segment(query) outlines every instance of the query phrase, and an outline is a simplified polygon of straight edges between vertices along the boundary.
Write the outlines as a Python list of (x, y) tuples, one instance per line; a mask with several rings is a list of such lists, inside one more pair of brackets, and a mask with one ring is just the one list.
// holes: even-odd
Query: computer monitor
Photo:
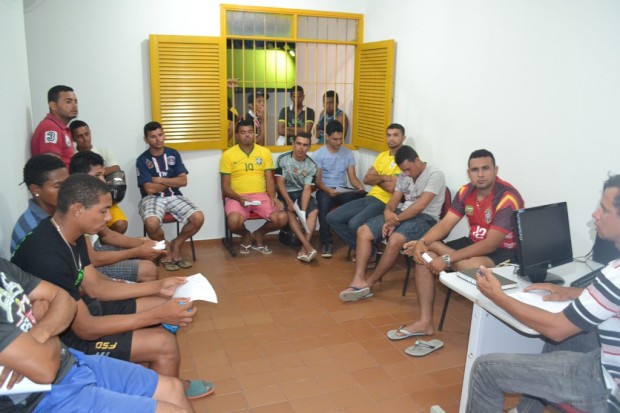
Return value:
[(566, 202), (521, 209), (514, 212), (515, 230), (517, 237), (517, 260), (519, 267), (519, 275), (526, 278), (533, 282), (548, 282), (563, 283), (563, 279), (555, 275), (548, 273), (549, 269), (572, 261), (573, 257), (567, 206)]

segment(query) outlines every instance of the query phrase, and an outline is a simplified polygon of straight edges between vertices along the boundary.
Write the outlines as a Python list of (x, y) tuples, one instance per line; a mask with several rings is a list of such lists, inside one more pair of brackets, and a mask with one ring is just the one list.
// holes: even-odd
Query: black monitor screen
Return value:
[(515, 224), (515, 230), (517, 234), (518, 249), (517, 254), (520, 275), (528, 278), (533, 282), (544, 282), (547, 274), (547, 269), (570, 262), (573, 258), (567, 207), (566, 202), (522, 209), (514, 212)]

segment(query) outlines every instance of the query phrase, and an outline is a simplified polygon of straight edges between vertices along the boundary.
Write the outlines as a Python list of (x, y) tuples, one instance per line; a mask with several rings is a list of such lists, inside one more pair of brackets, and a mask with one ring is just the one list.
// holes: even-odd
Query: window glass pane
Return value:
[(269, 13), (262, 13), (235, 11), (227, 11), (227, 35), (251, 36), (272, 37), (292, 37), (292, 28), (293, 16)]

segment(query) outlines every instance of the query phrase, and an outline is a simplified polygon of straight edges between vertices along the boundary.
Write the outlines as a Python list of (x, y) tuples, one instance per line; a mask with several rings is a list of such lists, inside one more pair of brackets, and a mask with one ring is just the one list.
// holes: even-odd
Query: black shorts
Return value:
[[(495, 265), (506, 262), (507, 261), (512, 262), (516, 262), (516, 251), (501, 248), (497, 248), (493, 253), (486, 255)], [(445, 245), (455, 250), (459, 250), (475, 243), (468, 237), (463, 237), (458, 239), (445, 243)]]
[[(72, 330), (69, 330), (61, 336), (63, 343), (70, 347), (89, 355), (99, 355), (127, 361), (130, 359), (133, 331), (114, 334), (102, 337), (96, 340), (84, 340), (77, 336)], [(132, 299), (117, 301), (110, 301), (104, 302), (84, 297), (84, 301), (88, 308), (92, 316), (136, 314), (136, 300)]]

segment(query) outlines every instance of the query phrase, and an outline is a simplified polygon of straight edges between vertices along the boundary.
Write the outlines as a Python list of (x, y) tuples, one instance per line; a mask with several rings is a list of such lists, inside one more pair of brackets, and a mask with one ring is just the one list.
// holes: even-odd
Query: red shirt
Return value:
[(470, 228), (470, 238), (474, 243), (485, 239), (490, 229), (494, 229), (507, 234), (498, 248), (513, 250), (517, 247), (513, 224), (513, 211), (524, 208), (524, 202), (518, 191), (510, 184), (496, 177), (495, 183), (489, 196), (477, 202), (477, 190), (471, 183), (461, 187), (454, 198), (450, 210), (460, 217), (467, 215)]
[(54, 153), (61, 157), (68, 169), (72, 155), (73, 157), (74, 151), (70, 128), (52, 114), (50, 113), (38, 125), (33, 134), (31, 142), (31, 156), (47, 153)]

